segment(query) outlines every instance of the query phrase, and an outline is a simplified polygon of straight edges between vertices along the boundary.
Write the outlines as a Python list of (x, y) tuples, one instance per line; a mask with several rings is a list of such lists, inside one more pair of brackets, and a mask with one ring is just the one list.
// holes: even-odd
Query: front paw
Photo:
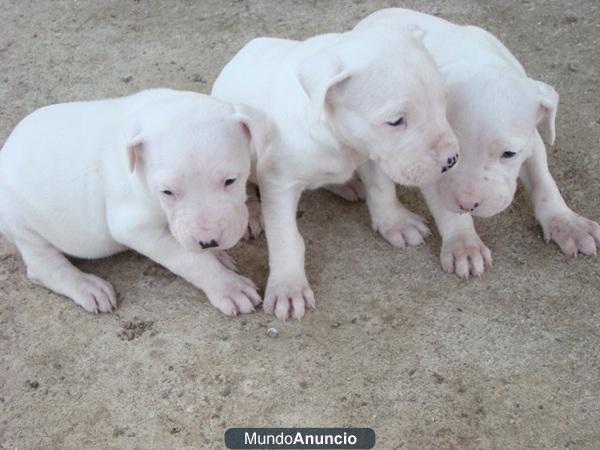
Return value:
[(589, 255), (596, 255), (597, 251), (600, 247), (600, 224), (579, 215), (571, 211), (555, 216), (548, 220), (546, 225), (543, 225), (545, 241), (554, 241), (566, 255), (576, 257), (578, 253)]
[(467, 279), (471, 276), (480, 276), (484, 273), (485, 269), (492, 266), (492, 257), (489, 248), (484, 244), (476, 233), (472, 232), (466, 232), (468, 233), (458, 234), (449, 239), (443, 241), (441, 253), (441, 263), (444, 270), (449, 273), (455, 273), (460, 277)]
[(304, 316), (307, 308), (315, 308), (315, 301), (314, 294), (305, 277), (299, 277), (298, 279), (281, 277), (276, 278), (271, 276), (268, 281), (263, 308), (264, 311), (270, 314), (274, 313), (277, 318), (281, 320), (285, 320), (290, 316), (298, 320)]
[(372, 225), (374, 230), (379, 232), (390, 244), (398, 248), (404, 248), (407, 246), (414, 246), (422, 244), (425, 238), (430, 235), (430, 231), (425, 224), (425, 220), (422, 217), (407, 210), (400, 211), (394, 217), (378, 220), (374, 220)]
[(239, 313), (244, 314), (253, 312), (256, 305), (260, 304), (261, 299), (256, 286), (252, 281), (231, 271), (226, 271), (215, 284), (206, 290), (206, 294), (211, 304), (221, 311), (227, 316), (234, 317)]
[(117, 298), (114, 290), (111, 284), (93, 274), (82, 273), (74, 282), (72, 299), (87, 311), (95, 314), (100, 313), (108, 313), (114, 311), (117, 307)]

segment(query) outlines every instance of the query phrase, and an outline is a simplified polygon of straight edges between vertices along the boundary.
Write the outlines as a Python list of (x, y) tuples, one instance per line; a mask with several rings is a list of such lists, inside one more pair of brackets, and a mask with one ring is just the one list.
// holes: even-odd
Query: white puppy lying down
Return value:
[(471, 215), (489, 217), (502, 211), (512, 202), (519, 175), (532, 199), (536, 217), (543, 228), (545, 238), (556, 242), (564, 253), (574, 256), (579, 252), (589, 255), (595, 254), (600, 245), (600, 225), (575, 213), (566, 205), (549, 171), (545, 147), (536, 127), (544, 121), (548, 130), (550, 144), (554, 141), (558, 95), (552, 87), (542, 82), (528, 78), (522, 66), (502, 43), (489, 33), (477, 27), (456, 25), (439, 18), (405, 9), (385, 9), (372, 14), (359, 23), (355, 29), (366, 29), (386, 25), (401, 28), (418, 26), (425, 31), (424, 43), (435, 59), (446, 81), (448, 92), (448, 118), (459, 141), (461, 156), (460, 164), (434, 186), (422, 189), (435, 219), (443, 241), (441, 259), (443, 268), (460, 276), (481, 275), (492, 262), (491, 253), (476, 233)]
[(9, 137), (0, 154), (0, 231), (17, 246), (26, 263), (28, 275), (32, 280), (70, 298), (89, 312), (110, 312), (118, 305), (112, 285), (97, 277), (81, 272), (68, 261), (64, 254), (82, 258), (101, 258), (130, 248), (154, 260), (203, 290), (212, 304), (227, 315), (251, 312), (260, 301), (253, 282), (229, 270), (233, 261), (222, 251), (236, 244), (246, 229), (248, 219), (245, 186), (250, 171), (252, 142), (250, 111), (201, 94), (160, 89), (111, 100), (57, 104), (40, 109), (23, 119)]
[(273, 126), (258, 156), (257, 179), (260, 187), (265, 229), (269, 247), (270, 273), (265, 296), (264, 310), (284, 319), (291, 315), (299, 320), (304, 315), (306, 306), (314, 307), (315, 301), (304, 270), (304, 243), (296, 224), (296, 210), (302, 190), (347, 182), (358, 169), (367, 191), (367, 200), (374, 227), (389, 241), (398, 245), (420, 243), (427, 231), (420, 218), (404, 209), (396, 199), (384, 194), (386, 189), (394, 190), (393, 184), (381, 183), (383, 172), (397, 183), (418, 186), (437, 181), (442, 173), (454, 165), (458, 157), (457, 142), (446, 119), (446, 95), (441, 77), (432, 59), (415, 33), (388, 28), (316, 36), (302, 42), (282, 39), (262, 38), (251, 40), (225, 67), (214, 84), (212, 94), (230, 101), (246, 103), (269, 114)]

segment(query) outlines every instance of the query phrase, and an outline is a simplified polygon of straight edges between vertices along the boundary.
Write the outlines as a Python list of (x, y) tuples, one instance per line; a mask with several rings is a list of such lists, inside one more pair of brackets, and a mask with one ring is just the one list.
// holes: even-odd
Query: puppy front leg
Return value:
[(358, 172), (365, 186), (367, 203), (371, 217), (373, 230), (377, 231), (392, 245), (402, 249), (408, 245), (420, 245), (430, 232), (423, 218), (405, 208), (397, 198), (395, 183), (389, 178), (371, 161), (367, 161), (358, 168)]
[(479, 237), (474, 227), (473, 220), (470, 214), (456, 214), (445, 208), (440, 199), (435, 185), (425, 187), (421, 189), (433, 216), (442, 239), (441, 262), (443, 269), (449, 273), (456, 273), (459, 277), (466, 278), (470, 276), (481, 276), (487, 268), (492, 266), (492, 259), (491, 252)]
[(566, 255), (575, 256), (579, 253), (587, 255), (595, 255), (600, 246), (600, 225), (595, 222), (577, 214), (567, 206), (548, 168), (545, 146), (538, 132), (536, 132), (533, 155), (524, 163), (520, 175), (526, 189), (531, 197), (534, 208), (536, 218), (542, 227), (546, 241), (553, 240)]
[(273, 313), (281, 320), (285, 320), (290, 315), (299, 320), (304, 316), (307, 307), (315, 308), (314, 294), (307, 280), (304, 265), (304, 259), (305, 245), (297, 227), (296, 217), (298, 202), (301, 194), (302, 188), (285, 180), (278, 180), (271, 177), (265, 177), (260, 185), (263, 214), (268, 245), (270, 273), (265, 294), (263, 309), (268, 313)]
[(212, 251), (200, 251), (196, 253), (185, 250), (172, 236), (167, 229), (148, 228), (143, 225), (128, 227), (126, 231), (121, 229), (113, 232), (115, 238), (123, 244), (155, 261), (200, 289), (206, 294), (211, 304), (228, 316), (235, 316), (239, 313), (250, 313), (261, 302), (255, 284), (250, 280), (237, 274), (226, 267)]

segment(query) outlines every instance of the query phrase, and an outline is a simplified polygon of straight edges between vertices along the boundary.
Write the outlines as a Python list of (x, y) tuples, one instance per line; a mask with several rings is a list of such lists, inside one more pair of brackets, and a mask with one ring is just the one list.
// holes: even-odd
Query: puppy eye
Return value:
[(389, 125), (395, 127), (403, 125), (406, 123), (405, 118), (402, 116), (395, 121), (391, 122), (385, 122)]
[(228, 178), (230, 179), (226, 179), (224, 184), (226, 187), (231, 185), (235, 183), (236, 179), (237, 178)]
[(163, 192), (161, 193), (168, 196), (172, 196), (173, 194), (173, 192), (169, 190), (164, 190), (160, 192)]
[(517, 154), (514, 152), (510, 151), (506, 151), (502, 153), (502, 158), (506, 158), (507, 159), (512, 158)]

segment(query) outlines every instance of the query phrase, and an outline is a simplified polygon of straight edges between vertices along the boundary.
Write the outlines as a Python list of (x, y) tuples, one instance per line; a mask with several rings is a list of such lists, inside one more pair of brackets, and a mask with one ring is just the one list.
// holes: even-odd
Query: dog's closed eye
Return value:
[(395, 127), (403, 125), (406, 123), (404, 116), (400, 116), (398, 119), (392, 122), (385, 122), (389, 125)]

